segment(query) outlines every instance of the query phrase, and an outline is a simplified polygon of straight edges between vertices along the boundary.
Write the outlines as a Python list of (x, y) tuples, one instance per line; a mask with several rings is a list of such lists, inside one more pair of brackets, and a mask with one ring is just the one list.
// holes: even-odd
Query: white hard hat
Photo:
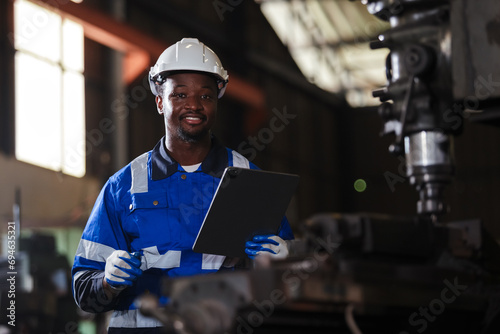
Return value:
[(208, 47), (195, 38), (183, 38), (182, 40), (164, 50), (157, 60), (155, 66), (151, 67), (149, 74), (149, 81), (151, 90), (154, 95), (158, 95), (157, 86), (162, 84), (168, 75), (168, 72), (175, 71), (192, 71), (205, 72), (214, 75), (217, 81), (219, 99), (224, 94), (228, 79), (227, 71), (223, 67), (217, 55)]

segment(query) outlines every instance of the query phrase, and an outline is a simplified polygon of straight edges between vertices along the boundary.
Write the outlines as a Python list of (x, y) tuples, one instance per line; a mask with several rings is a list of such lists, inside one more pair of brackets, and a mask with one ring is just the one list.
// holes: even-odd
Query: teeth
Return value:
[(191, 120), (199, 120), (202, 118), (196, 117), (186, 117), (186, 119)]

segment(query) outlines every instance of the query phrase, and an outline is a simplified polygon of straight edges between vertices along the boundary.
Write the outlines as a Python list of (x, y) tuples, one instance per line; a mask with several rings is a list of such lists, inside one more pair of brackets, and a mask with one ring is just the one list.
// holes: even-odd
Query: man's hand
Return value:
[(252, 238), (252, 240), (246, 242), (245, 247), (245, 252), (251, 259), (255, 259), (255, 257), (263, 253), (270, 254), (271, 258), (278, 259), (285, 259), (288, 255), (288, 248), (287, 244), (283, 239), (276, 235), (257, 235)]
[(123, 250), (116, 250), (107, 258), (105, 268), (105, 282), (114, 290), (118, 292), (133, 284), (134, 281), (142, 274), (142, 270), (140, 268), (141, 264), (141, 260), (137, 257)]

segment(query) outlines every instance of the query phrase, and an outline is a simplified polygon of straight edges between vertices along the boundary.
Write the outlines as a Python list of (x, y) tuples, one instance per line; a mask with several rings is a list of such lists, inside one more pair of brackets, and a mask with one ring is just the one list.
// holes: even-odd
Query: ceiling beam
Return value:
[[(30, 0), (33, 2), (46, 7), (72, 19), (79, 23), (83, 26), (86, 37), (111, 48), (125, 53), (124, 72), (124, 78), (128, 84), (133, 81), (157, 59), (162, 52), (174, 42), (169, 43), (155, 38), (126, 23), (117, 20), (110, 15), (87, 6), (83, 3), (79, 4), (69, 1), (64, 4), (60, 4), (54, 0)], [(227, 88), (226, 95), (256, 110), (261, 110), (266, 107), (264, 91), (256, 85), (229, 72), (230, 74), (230, 83)]]

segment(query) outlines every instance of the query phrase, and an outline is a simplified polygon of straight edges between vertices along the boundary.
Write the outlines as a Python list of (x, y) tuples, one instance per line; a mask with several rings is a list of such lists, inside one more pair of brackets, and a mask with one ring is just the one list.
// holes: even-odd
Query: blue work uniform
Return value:
[[(237, 152), (221, 145), (213, 138), (210, 152), (195, 172), (188, 173), (167, 153), (163, 137), (152, 151), (147, 152), (138, 157), (111, 177), (100, 192), (83, 233), (76, 255), (72, 271), (74, 297), (78, 305), (85, 311), (95, 313), (114, 310), (109, 325), (109, 333), (144, 333), (144, 329), (162, 327), (161, 323), (155, 319), (143, 316), (134, 306), (134, 300), (146, 291), (160, 296), (161, 278), (166, 277), (175, 277), (216, 272), (220, 269), (225, 257), (218, 255), (194, 253), (192, 247), (220, 180), (225, 167), (232, 166), (256, 169), (258, 168)], [(106, 259), (115, 249), (141, 253), (141, 268), (144, 272), (132, 286), (122, 291), (117, 297), (113, 298), (105, 293), (103, 282)], [(277, 234), (285, 240), (293, 239), (293, 233), (285, 217)]]

